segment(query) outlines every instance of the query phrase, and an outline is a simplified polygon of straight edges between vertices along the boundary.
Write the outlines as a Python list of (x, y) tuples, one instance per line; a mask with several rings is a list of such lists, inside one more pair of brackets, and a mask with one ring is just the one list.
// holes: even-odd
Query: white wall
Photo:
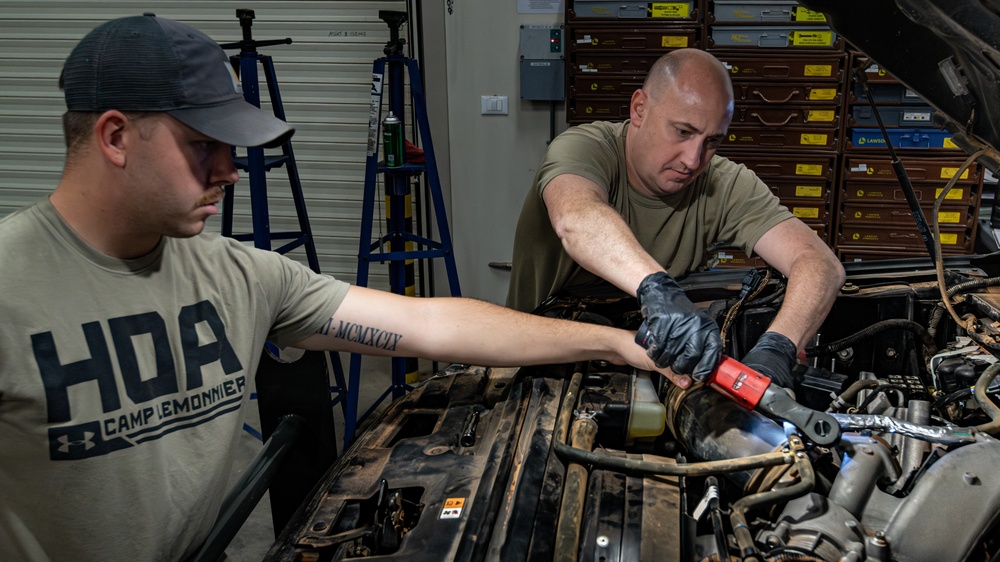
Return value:
[[(449, 216), (463, 296), (504, 304), (510, 272), (488, 268), (488, 262), (509, 262), (512, 257), (513, 236), (520, 209), (550, 137), (550, 102), (519, 100), (519, 29), (521, 25), (552, 25), (564, 23), (563, 7), (556, 14), (518, 14), (516, 0), (452, 0), (449, 14), (447, 0), (431, 0), (423, 4), (425, 27), (425, 60), (421, 62), (427, 76), (430, 120), (433, 128), (440, 129), (432, 100), (441, 93), (441, 79), (447, 82), (447, 129), (449, 166), (440, 165), (446, 195), (450, 190), (451, 211)], [(509, 115), (481, 115), (481, 95), (507, 95), (509, 102)], [(556, 133), (566, 128), (563, 102), (557, 102)], [(435, 273), (437, 295), (447, 294), (447, 280), (443, 273)], [(439, 140), (444, 135), (434, 130), (435, 154), (441, 153)], [(438, 39), (441, 27), (435, 22), (443, 22), (444, 54)]]

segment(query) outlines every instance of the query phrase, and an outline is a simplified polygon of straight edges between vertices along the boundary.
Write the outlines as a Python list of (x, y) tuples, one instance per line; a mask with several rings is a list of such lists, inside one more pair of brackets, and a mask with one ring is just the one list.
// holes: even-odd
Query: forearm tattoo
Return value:
[(389, 351), (396, 351), (397, 346), (403, 335), (397, 333), (372, 327), (368, 327), (355, 323), (340, 321), (335, 325), (332, 317), (318, 329), (317, 333), (323, 335), (332, 335), (339, 339)]

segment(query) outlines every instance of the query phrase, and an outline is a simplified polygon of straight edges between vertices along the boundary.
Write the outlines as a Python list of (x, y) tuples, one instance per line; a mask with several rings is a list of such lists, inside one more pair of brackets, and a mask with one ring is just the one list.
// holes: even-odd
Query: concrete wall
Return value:
[[(425, 46), (422, 64), (427, 80), (428, 109), (444, 190), (451, 203), (450, 222), (463, 296), (504, 304), (510, 272), (489, 268), (489, 262), (509, 262), (512, 256), (513, 234), (520, 209), (550, 137), (552, 103), (545, 101), (524, 101), (519, 98), (519, 26), (563, 24), (562, 4), (555, 14), (518, 14), (516, 0), (430, 0), (422, 3)], [(508, 95), (509, 115), (481, 115), (482, 95)], [(448, 294), (447, 279), (437, 265), (435, 276), (436, 295)], [(566, 129), (564, 102), (556, 102), (556, 133)], [(441, 106), (441, 97), (446, 96), (446, 112)], [(443, 120), (448, 122), (446, 132), (441, 132)], [(448, 147), (447, 159), (443, 158), (443, 145)]]

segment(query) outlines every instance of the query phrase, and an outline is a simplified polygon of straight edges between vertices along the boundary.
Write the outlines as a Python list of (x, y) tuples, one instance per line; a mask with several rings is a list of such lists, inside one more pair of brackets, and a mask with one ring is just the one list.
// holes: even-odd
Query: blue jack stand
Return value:
[[(356, 286), (367, 287), (370, 262), (389, 262), (390, 290), (399, 295), (407, 295), (407, 261), (443, 257), (452, 296), (460, 296), (459, 281), (427, 116), (425, 95), (417, 62), (400, 54), (405, 41), (399, 37), (399, 27), (407, 19), (406, 12), (380, 11), (378, 16), (390, 26), (390, 40), (383, 51), (387, 56), (374, 60), (371, 109), (357, 277)], [(388, 72), (389, 110), (402, 120), (405, 113), (405, 73), (409, 74), (412, 103), (423, 151), (424, 163), (406, 163), (398, 167), (388, 167), (377, 159), (382, 117), (382, 94), (388, 66)], [(345, 449), (353, 439), (357, 424), (368, 416), (389, 395), (398, 398), (412, 388), (406, 380), (408, 358), (392, 358), (392, 383), (361, 417), (357, 418), (358, 396), (362, 355), (352, 353), (345, 420)], [(410, 183), (412, 177), (425, 172), (440, 240), (436, 241), (413, 234), (407, 224), (410, 213)], [(383, 173), (387, 211), (387, 234), (372, 242), (373, 219), (378, 173)]]
[[(247, 157), (233, 157), (236, 168), (247, 172), (249, 179), (253, 231), (249, 233), (233, 234), (234, 185), (225, 186), (222, 235), (243, 241), (253, 241), (255, 248), (272, 250), (271, 240), (291, 240), (273, 251), (284, 254), (298, 247), (304, 247), (310, 268), (319, 274), (320, 269), (314, 240), (308, 220), (305, 202), (290, 140), (286, 140), (281, 146), (281, 154), (265, 155), (263, 147), (247, 147)], [(257, 107), (261, 106), (259, 87), (258, 63), (262, 65), (274, 116), (286, 121), (272, 58), (257, 52), (258, 47), (292, 43), (292, 39), (257, 41), (252, 38), (251, 29), (254, 12), (248, 9), (238, 9), (237, 13), (243, 32), (243, 40), (236, 43), (221, 44), (222, 49), (240, 49), (240, 53), (229, 58), (240, 79), (245, 100)], [(286, 170), (298, 219), (299, 231), (272, 232), (270, 228), (266, 179), (266, 172), (281, 166)], [(331, 406), (339, 404), (347, 417), (347, 386), (338, 352), (329, 352), (336, 384), (329, 388), (332, 395)], [(247, 426), (247, 430), (259, 439), (263, 437)]]

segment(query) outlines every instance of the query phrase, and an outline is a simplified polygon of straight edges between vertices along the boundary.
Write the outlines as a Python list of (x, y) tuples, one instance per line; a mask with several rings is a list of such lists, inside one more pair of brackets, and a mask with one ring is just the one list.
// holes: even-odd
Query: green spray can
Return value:
[(404, 141), (402, 121), (390, 111), (382, 123), (383, 131), (383, 144), (384, 162), (386, 167), (398, 167), (404, 165)]

